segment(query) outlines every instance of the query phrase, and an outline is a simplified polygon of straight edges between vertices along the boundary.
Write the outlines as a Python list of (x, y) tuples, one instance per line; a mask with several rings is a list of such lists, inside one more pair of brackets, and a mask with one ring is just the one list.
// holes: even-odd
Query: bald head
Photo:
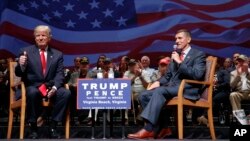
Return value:
[(150, 58), (147, 56), (143, 56), (141, 59), (142, 66), (145, 68), (148, 68), (150, 64)]

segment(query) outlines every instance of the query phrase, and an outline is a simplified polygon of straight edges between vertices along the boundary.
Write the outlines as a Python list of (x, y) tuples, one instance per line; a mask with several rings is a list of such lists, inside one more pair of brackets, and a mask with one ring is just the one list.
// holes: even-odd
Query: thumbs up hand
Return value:
[(25, 66), (27, 63), (27, 52), (25, 50), (23, 53), (19, 58), (19, 63), (21, 66)]

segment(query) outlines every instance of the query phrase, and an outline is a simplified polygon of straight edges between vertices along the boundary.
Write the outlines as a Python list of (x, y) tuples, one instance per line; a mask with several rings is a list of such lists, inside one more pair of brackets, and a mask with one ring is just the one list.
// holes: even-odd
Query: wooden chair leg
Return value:
[(69, 132), (70, 128), (70, 114), (69, 107), (66, 112), (66, 117), (65, 130), (65, 139), (69, 139), (69, 136), (70, 132), (69, 134), (70, 130)]
[(24, 134), (25, 124), (25, 115), (26, 105), (23, 105), (21, 109), (20, 122), (20, 137), (18, 138), (23, 139), (24, 138)]
[(216, 140), (216, 138), (214, 128), (213, 117), (212, 108), (208, 108), (208, 120), (210, 131), (210, 133), (212, 140)]
[(136, 126), (136, 116), (134, 102), (134, 96), (132, 94), (131, 99), (132, 97), (132, 103), (133, 113), (134, 123)]
[(9, 111), (9, 115), (8, 126), (7, 139), (10, 139), (11, 137), (12, 130), (13, 120), (14, 113), (12, 109), (10, 110)]
[(183, 139), (183, 105), (180, 104), (179, 103), (177, 107), (178, 111), (178, 139)]

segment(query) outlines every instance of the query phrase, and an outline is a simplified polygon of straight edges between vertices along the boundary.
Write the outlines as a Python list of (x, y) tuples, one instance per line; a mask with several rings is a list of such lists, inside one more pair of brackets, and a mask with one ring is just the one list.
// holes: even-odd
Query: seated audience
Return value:
[[(126, 71), (123, 77), (124, 78), (126, 78), (131, 79), (132, 89), (132, 96), (134, 101), (131, 102), (134, 102), (136, 106), (134, 107), (137, 109), (132, 109), (136, 111), (137, 111), (138, 115), (137, 120), (142, 120), (139, 117), (140, 111), (142, 110), (138, 109), (139, 102), (138, 101), (138, 94), (146, 90), (148, 86), (149, 83), (151, 83), (150, 77), (147, 71), (142, 69), (140, 69), (139, 64), (135, 59), (130, 59), (129, 63), (128, 64), (128, 71)], [(126, 110), (125, 115), (125, 119), (128, 119), (128, 110)]]
[[(230, 73), (225, 69), (220, 69), (220, 65), (218, 64), (217, 63), (214, 79), (213, 97), (213, 107), (217, 107), (213, 109), (213, 115), (219, 115), (216, 113), (222, 112), (218, 110), (222, 110), (223, 107), (217, 108), (220, 106), (222, 106), (226, 104), (229, 104), (230, 85)], [(208, 126), (207, 113), (205, 113), (205, 114), (197, 118), (198, 123), (200, 124), (204, 124)], [(219, 122), (225, 122), (226, 119), (220, 119), (218, 120), (224, 120)], [(204, 113), (203, 111), (202, 113)], [(194, 114), (193, 116), (195, 116)], [(223, 118), (225, 118), (224, 116)]]
[[(119, 78), (119, 72), (114, 69), (114, 66), (111, 59), (106, 57), (105, 58), (99, 57), (99, 61), (96, 63), (99, 64), (97, 68), (101, 68), (103, 74), (103, 78), (109, 78), (108, 73), (109, 75), (109, 70), (112, 69), (113, 69), (114, 74), (114, 78)], [(87, 124), (90, 125), (92, 124), (92, 119), (91, 121), (92, 115), (92, 111), (90, 110), (87, 118), (88, 122)], [(97, 78), (97, 73), (98, 69), (94, 69), (93, 71), (92, 69), (91, 75), (90, 75), (87, 77), (91, 76), (93, 78)], [(97, 121), (98, 119), (98, 109), (95, 109), (94, 120)], [(110, 121), (110, 113), (108, 112), (110, 112), (108, 109), (107, 120)], [(100, 62), (101, 60), (101, 64)]]
[(128, 70), (128, 66), (129, 60), (130, 60), (128, 56), (123, 56), (120, 61), (118, 71), (119, 69), (120, 76), (123, 77), (124, 73)]
[(152, 76), (154, 71), (156, 70), (152, 68), (150, 68), (150, 58), (148, 56), (144, 56), (141, 58), (141, 62), (139, 62), (139, 67), (143, 70), (144, 70), (148, 73), (150, 77)]
[(0, 108), (1, 116), (6, 116), (8, 115), (9, 99), (9, 87), (8, 82), (3, 72), (0, 71)]
[(80, 64), (81, 58), (80, 57), (76, 57), (74, 60), (74, 67), (72, 71), (71, 69), (71, 73), (75, 72), (79, 72), (80, 70)]
[(226, 69), (229, 73), (235, 69), (233, 66), (233, 64), (231, 58), (227, 58), (224, 60), (223, 67), (222, 67), (225, 71)]
[(241, 56), (240, 54), (236, 60), (237, 62), (236, 68), (235, 70), (231, 72), (230, 80), (230, 84), (232, 91), (230, 95), (230, 100), (233, 112), (233, 114), (240, 123), (240, 124), (244, 125), (248, 125), (249, 124), (246, 117), (244, 110), (245, 109), (241, 109), (241, 101), (244, 100), (250, 100), (250, 70), (248, 66), (248, 59), (245, 55), (241, 54)]
[(163, 59), (159, 60), (158, 66), (159, 64), (157, 71), (156, 69), (151, 77), (152, 82), (154, 82), (158, 80), (166, 73), (171, 60), (170, 57), (164, 57), (166, 58), (161, 58)]
[(77, 82), (78, 78), (87, 78), (88, 74), (90, 73), (89, 70), (89, 59), (85, 56), (80, 59), (80, 64), (79, 71), (76, 71), (72, 73), (70, 79), (68, 83), (71, 93), (72, 96), (71, 97), (70, 109), (71, 117), (71, 124), (73, 124), (74, 125), (75, 123), (73, 118), (77, 115), (78, 117), (78, 121), (81, 123), (84, 119), (82, 111), (76, 111), (76, 105), (77, 89)]

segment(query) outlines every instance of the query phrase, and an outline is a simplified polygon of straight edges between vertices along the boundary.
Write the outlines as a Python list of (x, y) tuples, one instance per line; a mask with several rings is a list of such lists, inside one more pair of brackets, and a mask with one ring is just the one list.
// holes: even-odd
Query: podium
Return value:
[[(106, 139), (106, 118), (107, 110), (121, 109), (122, 111), (122, 138), (125, 138), (125, 109), (131, 109), (131, 80), (129, 79), (107, 79), (103, 78), (105, 79), (78, 79), (77, 88), (77, 109), (91, 109), (92, 111), (92, 137), (90, 138), (94, 139), (94, 129), (95, 125), (94, 114), (94, 109), (100, 109), (104, 110), (103, 115), (103, 139)], [(110, 120), (110, 135), (112, 138), (113, 130), (113, 117), (111, 113)]]

